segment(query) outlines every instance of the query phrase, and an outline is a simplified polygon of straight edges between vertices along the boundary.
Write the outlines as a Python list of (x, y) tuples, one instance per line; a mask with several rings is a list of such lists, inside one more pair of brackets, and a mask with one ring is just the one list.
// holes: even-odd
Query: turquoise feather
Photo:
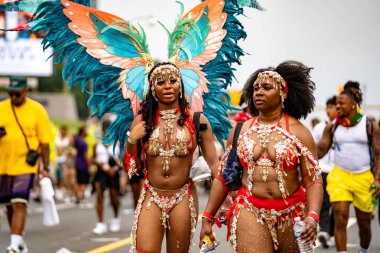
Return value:
[[(51, 47), (54, 48), (55, 63), (64, 63), (64, 68), (62, 73), (64, 80), (68, 81), (69, 87), (80, 85), (82, 91), (91, 90), (88, 105), (94, 113), (92, 117), (97, 117), (100, 119), (107, 113), (113, 113), (117, 116), (115, 121), (113, 121), (106, 134), (105, 142), (117, 144), (119, 141), (121, 150), (120, 156), (124, 155), (124, 148), (126, 140), (126, 134), (134, 117), (132, 110), (130, 108), (130, 101), (123, 98), (121, 93), (118, 89), (119, 85), (117, 80), (122, 69), (115, 67), (101, 64), (98, 59), (96, 59), (86, 53), (86, 48), (80, 45), (76, 41), (78, 36), (71, 31), (68, 27), (69, 19), (62, 13), (63, 7), (59, 0), (49, 2), (45, 2), (40, 5), (34, 15), (34, 22), (30, 29), (37, 33), (42, 31), (45, 35), (42, 43), (44, 49)], [(120, 31), (114, 30), (109, 30), (104, 33), (106, 37), (115, 34), (122, 35)], [(125, 50), (129, 44), (129, 40), (127, 35), (123, 35), (122, 39), (124, 43), (122, 48)], [(73, 1), (89, 7), (89, 1)], [(98, 29), (103, 29), (105, 25), (103, 22), (97, 22)], [(145, 34), (141, 34), (140, 43), (145, 43), (143, 41)], [(92, 91), (89, 87), (91, 81)], [(97, 19), (94, 15), (93, 18)]]
[(133, 58), (134, 57), (139, 57), (139, 53), (133, 43), (127, 35), (119, 31), (112, 28), (107, 29), (107, 31), (101, 31), (108, 26), (98, 18), (97, 18), (95, 14), (90, 13), (90, 17), (94, 24), (95, 29), (99, 32), (103, 32), (96, 36), (103, 41), (107, 45), (105, 49), (110, 53), (116, 55), (116, 56)]
[(132, 68), (129, 72), (128, 70), (126, 81), (127, 87), (128, 88), (137, 94), (141, 102), (143, 99), (144, 88), (145, 78), (145, 74), (144, 74), (146, 70), (145, 66), (140, 66)]
[(196, 88), (199, 86), (199, 82), (200, 78), (197, 73), (193, 70), (189, 69), (180, 69), (180, 70), (182, 77), (183, 82), (187, 85), (184, 86), (185, 91), (189, 98), (191, 98), (194, 90)]

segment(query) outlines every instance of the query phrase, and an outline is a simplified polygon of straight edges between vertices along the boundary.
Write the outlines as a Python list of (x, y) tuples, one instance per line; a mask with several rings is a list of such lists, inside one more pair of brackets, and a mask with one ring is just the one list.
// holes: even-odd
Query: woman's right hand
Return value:
[(144, 121), (140, 121), (142, 122), (137, 123), (133, 128), (130, 133), (129, 137), (134, 140), (137, 141), (143, 138), (146, 134), (146, 122)]
[(215, 240), (213, 234), (212, 225), (210, 221), (206, 219), (203, 218), (202, 221), (202, 226), (200, 236), (199, 248), (201, 248), (203, 244), (203, 240), (207, 235), (213, 243)]

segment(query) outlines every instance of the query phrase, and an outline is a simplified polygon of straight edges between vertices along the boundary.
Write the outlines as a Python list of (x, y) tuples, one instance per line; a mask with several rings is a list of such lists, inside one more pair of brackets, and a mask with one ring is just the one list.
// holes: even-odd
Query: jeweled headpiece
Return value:
[(152, 86), (156, 86), (158, 82), (162, 80), (166, 81), (170, 81), (173, 78), (180, 80), (181, 78), (180, 72), (178, 68), (171, 64), (164, 64), (155, 68), (150, 75), (149, 80), (149, 84)]
[(254, 85), (262, 83), (269, 82), (269, 78), (273, 80), (275, 84), (275, 88), (278, 89), (282, 90), (286, 93), (288, 93), (288, 89), (287, 84), (283, 77), (278, 73), (275, 71), (268, 70), (259, 73), (256, 80), (255, 79)]

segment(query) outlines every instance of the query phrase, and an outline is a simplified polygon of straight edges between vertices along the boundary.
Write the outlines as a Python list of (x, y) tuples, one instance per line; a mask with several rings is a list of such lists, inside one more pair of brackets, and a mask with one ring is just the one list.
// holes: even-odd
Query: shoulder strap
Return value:
[(201, 141), (200, 130), (201, 132), (200, 127), (200, 114), (202, 113), (198, 112), (194, 112), (193, 117), (193, 121), (195, 128), (196, 132), (196, 136), (199, 152), (199, 156), (201, 156), (203, 155), (201, 149), (200, 145)]
[(235, 147), (237, 146), (237, 141), (243, 124), (243, 122), (238, 122), (236, 125), (233, 137), (233, 142), (232, 146)]
[(370, 118), (366, 117), (366, 130), (368, 141), (368, 143), (371, 147), (372, 144), (372, 140), (373, 128), (373, 123)]
[(28, 143), (27, 138), (20, 124), (15, 111), (14, 106), (15, 105), (11, 104), (12, 110), (17, 123), (24, 137), (28, 150), (30, 150), (29, 144)]
[(334, 134), (336, 130), (339, 125), (337, 122), (334, 122), (334, 123), (331, 129), (330, 140), (331, 138), (331, 147), (334, 151), (336, 145), (335, 138), (334, 139)]
[(366, 117), (366, 126), (367, 140), (369, 149), (370, 159), (370, 163), (372, 171), (374, 172), (375, 166), (375, 160), (374, 151), (372, 145), (373, 126), (373, 123), (370, 118)]

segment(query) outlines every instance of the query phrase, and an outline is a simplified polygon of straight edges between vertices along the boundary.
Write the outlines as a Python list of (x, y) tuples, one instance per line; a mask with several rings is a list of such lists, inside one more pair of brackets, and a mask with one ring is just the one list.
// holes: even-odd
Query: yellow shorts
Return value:
[(374, 181), (374, 176), (370, 170), (360, 173), (353, 173), (347, 172), (334, 165), (333, 169), (330, 172), (327, 177), (327, 184), (326, 189), (330, 197), (330, 202), (336, 202), (347, 201), (352, 202), (355, 207), (364, 212), (372, 212), (374, 207), (372, 203), (372, 198), (370, 188)]

